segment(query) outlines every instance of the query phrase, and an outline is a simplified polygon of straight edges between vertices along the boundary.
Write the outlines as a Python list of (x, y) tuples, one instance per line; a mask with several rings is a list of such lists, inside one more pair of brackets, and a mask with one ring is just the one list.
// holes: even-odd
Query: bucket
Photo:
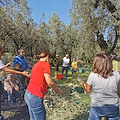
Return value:
[(87, 84), (88, 83), (84, 83), (83, 86), (83, 90), (86, 90)]
[(60, 74), (57, 74), (57, 79), (61, 79), (64, 78), (64, 75)]

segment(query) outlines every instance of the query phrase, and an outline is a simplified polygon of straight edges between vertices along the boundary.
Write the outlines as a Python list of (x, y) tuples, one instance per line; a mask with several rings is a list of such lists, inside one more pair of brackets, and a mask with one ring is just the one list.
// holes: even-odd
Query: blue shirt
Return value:
[(17, 56), (13, 59), (13, 68), (17, 63), (18, 65), (18, 63), (22, 65), (22, 71), (21, 69), (22, 72), (31, 67), (28, 66), (28, 65), (25, 57), (22, 57), (19, 55)]

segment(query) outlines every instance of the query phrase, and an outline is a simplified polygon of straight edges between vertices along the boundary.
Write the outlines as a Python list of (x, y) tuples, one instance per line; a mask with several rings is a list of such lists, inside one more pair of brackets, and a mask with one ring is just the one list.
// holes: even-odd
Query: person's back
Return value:
[(104, 78), (101, 76), (97, 74), (92, 72), (89, 76), (87, 84), (88, 83), (90, 85), (92, 85), (92, 92), (91, 96), (92, 94), (91, 101), (91, 106), (98, 107), (103, 106), (107, 104), (118, 106), (119, 105), (119, 101), (117, 91), (118, 93), (117, 88), (117, 86), (120, 79), (120, 75), (117, 73), (119, 72), (113, 71), (113, 75), (108, 77), (109, 78)]
[(89, 93), (91, 92), (91, 106), (88, 120), (101, 120), (102, 117), (106, 117), (107, 119), (108, 120), (118, 120), (120, 119), (119, 112), (119, 102), (118, 91), (120, 88), (120, 76), (118, 72), (112, 70), (112, 60), (106, 55), (101, 53), (95, 56), (93, 62), (93, 71), (89, 76), (87, 82), (87, 86), (86, 90), (88, 94)]
[(52, 88), (58, 92), (60, 94), (64, 93), (60, 90), (52, 80), (51, 78), (50, 63), (49, 65), (50, 61), (50, 55), (46, 52), (42, 52), (39, 56), (40, 60), (33, 66), (32, 70), (29, 84), (25, 93), (25, 100), (28, 106), (30, 118), (30, 120), (46, 120), (46, 112), (43, 101), (44, 101), (44, 96), (46, 95), (47, 89), (48, 86)]
[[(51, 74), (50, 69), (50, 67), (48, 63), (43, 61), (38, 61), (33, 67), (32, 69), (31, 76), (29, 84), (27, 88), (28, 91), (35, 95), (44, 98), (42, 97), (46, 94), (47, 90), (47, 84), (45, 80), (45, 78), (43, 74), (43, 72), (45, 72)], [(43, 92), (40, 92), (41, 91)]]

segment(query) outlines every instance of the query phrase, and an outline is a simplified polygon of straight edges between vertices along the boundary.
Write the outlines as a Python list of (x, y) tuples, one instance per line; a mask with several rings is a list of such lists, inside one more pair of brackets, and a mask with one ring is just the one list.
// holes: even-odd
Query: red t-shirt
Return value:
[(45, 73), (51, 74), (50, 67), (49, 63), (43, 61), (39, 61), (33, 66), (32, 70), (29, 84), (27, 88), (28, 91), (32, 94), (37, 96), (41, 98), (45, 98), (43, 97), (45, 96), (47, 91), (47, 87), (48, 87), (45, 79), (44, 74)]

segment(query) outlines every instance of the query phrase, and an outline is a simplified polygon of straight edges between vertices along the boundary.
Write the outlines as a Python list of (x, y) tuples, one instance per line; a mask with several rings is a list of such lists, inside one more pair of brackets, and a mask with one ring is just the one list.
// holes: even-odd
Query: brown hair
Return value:
[(16, 64), (13, 69), (13, 70), (20, 71), (21, 71), (22, 67), (22, 65), (20, 64)]
[(39, 59), (42, 58), (46, 57), (48, 54), (50, 58), (50, 54), (44, 51), (45, 52), (42, 52), (39, 56), (38, 54)]
[(93, 63), (93, 72), (98, 74), (99, 75), (100, 75), (104, 78), (108, 78), (108, 76), (112, 76), (113, 75), (112, 70), (113, 65), (112, 67), (112, 61), (111, 60), (106, 54), (102, 53), (101, 54), (97, 54), (94, 58)]

